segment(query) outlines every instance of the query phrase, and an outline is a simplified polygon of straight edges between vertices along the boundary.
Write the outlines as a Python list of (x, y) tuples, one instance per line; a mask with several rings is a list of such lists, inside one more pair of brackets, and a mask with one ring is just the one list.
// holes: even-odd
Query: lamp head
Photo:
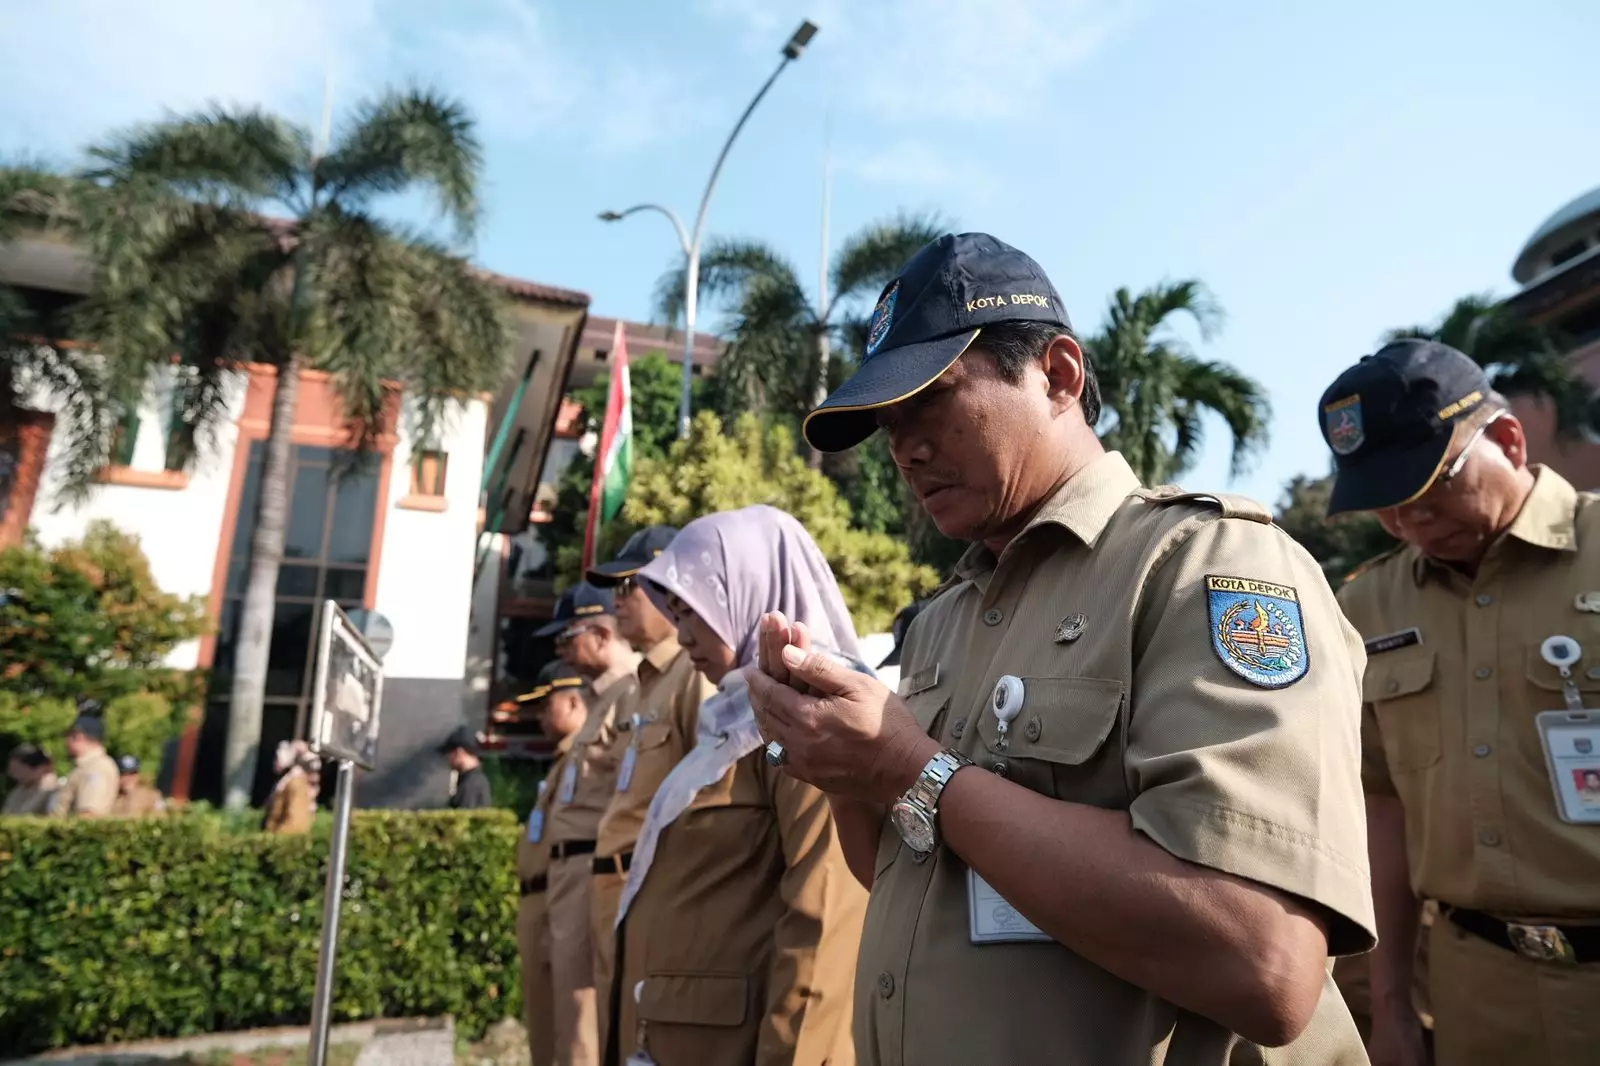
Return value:
[(818, 26), (806, 19), (794, 33), (783, 48), (783, 54), (790, 60), (798, 59), (818, 31)]

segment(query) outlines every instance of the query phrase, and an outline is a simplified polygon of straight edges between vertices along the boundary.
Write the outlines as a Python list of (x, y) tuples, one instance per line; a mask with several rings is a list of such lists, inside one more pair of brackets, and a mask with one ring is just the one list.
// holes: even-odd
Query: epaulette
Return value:
[(1162, 486), (1148, 491), (1148, 495), (1152, 502), (1161, 505), (1183, 502), (1194, 502), (1214, 505), (1221, 509), (1224, 518), (1241, 518), (1264, 524), (1272, 524), (1274, 520), (1272, 512), (1259, 502), (1241, 495), (1210, 492), (1185, 492), (1175, 486)]
[(1404, 549), (1405, 545), (1401, 544), (1377, 555), (1359, 564), (1344, 577), (1341, 582), (1341, 587), (1352, 582), (1380, 563), (1399, 553)]

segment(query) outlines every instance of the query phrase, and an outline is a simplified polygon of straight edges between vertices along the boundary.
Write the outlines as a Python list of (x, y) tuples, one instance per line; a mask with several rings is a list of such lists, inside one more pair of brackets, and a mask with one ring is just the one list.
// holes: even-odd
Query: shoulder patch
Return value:
[(1164, 487), (1150, 494), (1152, 501), (1159, 504), (1186, 502), (1209, 504), (1219, 508), (1224, 518), (1241, 518), (1264, 524), (1272, 524), (1274, 520), (1272, 512), (1262, 504), (1247, 497), (1233, 494), (1204, 492), (1183, 492), (1171, 487)]
[(1247, 578), (1207, 574), (1205, 579), (1211, 643), (1219, 658), (1227, 668), (1258, 687), (1274, 689), (1287, 687), (1305, 677), (1310, 665), (1298, 592), (1294, 587)]

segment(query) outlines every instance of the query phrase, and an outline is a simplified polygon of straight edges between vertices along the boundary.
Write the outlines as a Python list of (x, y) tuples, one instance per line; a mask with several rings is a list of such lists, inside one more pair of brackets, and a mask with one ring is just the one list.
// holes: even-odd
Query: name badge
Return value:
[(970, 940), (974, 944), (1013, 942), (1050, 942), (1051, 938), (1012, 907), (1000, 894), (969, 867), (968, 873)]
[(529, 843), (537, 844), (541, 842), (544, 828), (544, 817), (545, 813), (543, 809), (535, 809), (530, 816), (527, 827), (527, 839)]
[(630, 744), (625, 751), (620, 764), (616, 786), (616, 792), (621, 793), (628, 791), (633, 777), (638, 755), (638, 750), (636, 746)]
[(1541, 712), (1535, 719), (1552, 780), (1558, 817), (1569, 824), (1600, 824), (1600, 711), (1566, 709)]
[(903, 699), (934, 688), (938, 685), (940, 677), (940, 664), (936, 663), (931, 666), (918, 671), (903, 679), (900, 686), (901, 690), (900, 694)]
[(577, 779), (577, 763), (570, 762), (565, 766), (558, 793), (557, 800), (563, 804), (570, 804), (574, 798)]

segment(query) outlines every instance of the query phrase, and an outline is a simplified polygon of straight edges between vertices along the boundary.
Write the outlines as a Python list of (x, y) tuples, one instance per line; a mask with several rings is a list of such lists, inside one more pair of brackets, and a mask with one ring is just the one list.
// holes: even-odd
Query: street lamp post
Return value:
[(599, 216), (603, 221), (614, 222), (640, 211), (655, 211), (665, 215), (671, 221), (685, 256), (685, 331), (678, 433), (680, 439), (688, 436), (690, 421), (694, 350), (696, 330), (699, 266), (701, 246), (708, 209), (721, 169), (735, 140), (754, 110), (789, 63), (799, 58), (819, 28), (808, 20), (803, 22), (784, 46), (780, 63), (755, 95), (737, 121), (717, 157), (703, 194), (692, 232), (687, 230), (678, 215), (668, 207), (652, 203), (640, 204), (621, 212), (603, 211)]

